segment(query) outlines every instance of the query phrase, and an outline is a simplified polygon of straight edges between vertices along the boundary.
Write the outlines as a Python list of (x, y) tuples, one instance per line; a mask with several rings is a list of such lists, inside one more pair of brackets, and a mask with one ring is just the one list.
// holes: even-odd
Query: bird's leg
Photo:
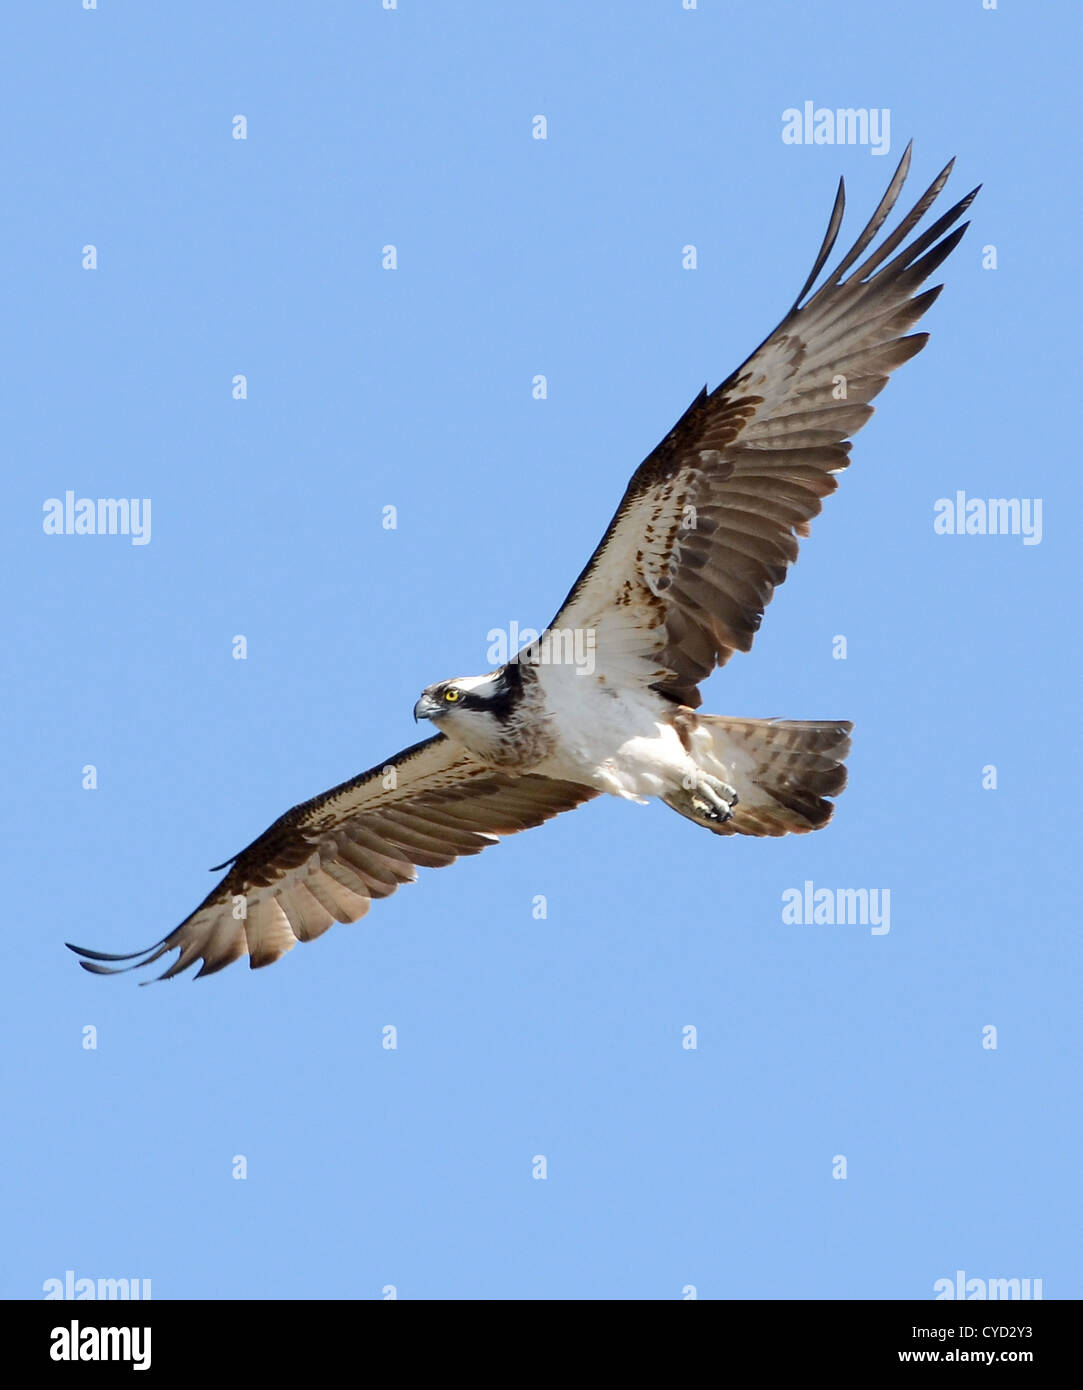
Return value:
[(709, 821), (724, 824), (732, 818), (733, 810), (739, 800), (736, 789), (729, 785), (700, 771), (692, 791), (691, 805), (696, 814)]

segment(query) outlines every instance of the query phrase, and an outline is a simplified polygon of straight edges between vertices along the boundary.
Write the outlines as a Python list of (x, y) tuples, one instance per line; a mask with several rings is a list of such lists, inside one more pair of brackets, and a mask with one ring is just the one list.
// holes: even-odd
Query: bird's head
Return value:
[(414, 718), (431, 720), (443, 733), (475, 751), (483, 753), (487, 745), (499, 735), (513, 713), (521, 690), (521, 675), (518, 666), (511, 664), (481, 676), (461, 677), (439, 682), (424, 689), (414, 708)]

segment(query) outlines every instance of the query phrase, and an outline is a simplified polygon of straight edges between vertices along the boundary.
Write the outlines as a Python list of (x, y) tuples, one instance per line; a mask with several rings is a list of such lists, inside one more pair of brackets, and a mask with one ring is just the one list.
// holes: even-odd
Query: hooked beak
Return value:
[(425, 719), (431, 719), (440, 707), (433, 697), (423, 693), (414, 706), (413, 713), (415, 722)]

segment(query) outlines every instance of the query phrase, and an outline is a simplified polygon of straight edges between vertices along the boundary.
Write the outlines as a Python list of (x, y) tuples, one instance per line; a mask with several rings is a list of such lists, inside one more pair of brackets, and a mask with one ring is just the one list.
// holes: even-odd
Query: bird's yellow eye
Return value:
[(445, 691), (444, 698), (446, 703), (455, 703), (459, 701), (461, 697), (461, 692), (454, 688), (450, 688)]

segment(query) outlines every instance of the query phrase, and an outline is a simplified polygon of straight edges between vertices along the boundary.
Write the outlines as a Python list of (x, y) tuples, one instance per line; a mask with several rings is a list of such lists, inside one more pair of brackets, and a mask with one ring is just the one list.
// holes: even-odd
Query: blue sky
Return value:
[[(15, 7), (7, 19), (4, 410), (9, 468), (2, 544), (6, 606), (4, 1137), (6, 1208), (0, 1294), (35, 1298), (50, 1277), (150, 1278), (155, 1297), (558, 1298), (927, 1298), (945, 1276), (1041, 1278), (1046, 1299), (1083, 1296), (1079, 1249), (1078, 703), (1077, 243), (1077, 7), (929, 0), (911, 4), (503, 3), (136, 3)], [(547, 622), (602, 532), (632, 471), (706, 381), (717, 385), (782, 316), (811, 266), (841, 173), (848, 184), (847, 246), (914, 137), (910, 202), (954, 153), (953, 196), (983, 181), (971, 231), (943, 269), (929, 348), (894, 377), (754, 646), (707, 683), (704, 709), (736, 715), (853, 718), (851, 782), (827, 831), (777, 842), (715, 838), (667, 811), (604, 800), (422, 881), (269, 969), (141, 988), (83, 974), (62, 942), (123, 951), (155, 941), (190, 911), (213, 883), (207, 872), (288, 808), (414, 741), (411, 707), (424, 684), (484, 667), (489, 629)], [(44, 534), (43, 503), (65, 495), (152, 499), (150, 540)], [(936, 535), (933, 506), (957, 493), (1043, 501), (1043, 537)], [(890, 889), (890, 930), (783, 922), (781, 895), (804, 885)], [(891, 148), (784, 144), (782, 111), (804, 104), (890, 111)]]

